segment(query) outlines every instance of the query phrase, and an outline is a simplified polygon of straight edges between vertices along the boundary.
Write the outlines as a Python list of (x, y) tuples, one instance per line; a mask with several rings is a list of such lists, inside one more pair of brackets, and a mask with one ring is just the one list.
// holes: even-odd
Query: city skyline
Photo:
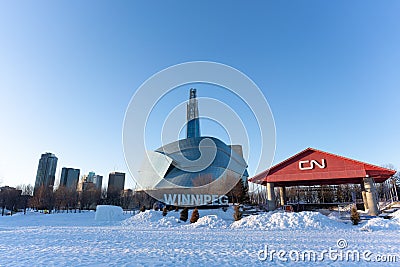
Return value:
[[(391, 1), (381, 4), (369, 1), (356, 2), (338, 1), (334, 3), (317, 1), (292, 3), (278, 2), (231, 3), (223, 1), (216, 3), (182, 3), (175, 5), (168, 3), (115, 3), (112, 9), (102, 0), (96, 3), (10, 2), (0, 3), (0, 74), (0, 123), (3, 127), (0, 136), (0, 186), (34, 185), (39, 155), (48, 151), (58, 156), (56, 180), (60, 177), (62, 167), (80, 168), (82, 174), (94, 171), (104, 176), (103, 184), (107, 183), (108, 172), (117, 171), (126, 173), (126, 188), (134, 188), (133, 180), (125, 164), (121, 136), (125, 111), (136, 89), (151, 76), (165, 68), (179, 63), (199, 60), (220, 62), (238, 69), (250, 77), (262, 90), (271, 108), (276, 124), (276, 163), (308, 147), (313, 147), (377, 165), (392, 164), (399, 169), (400, 131), (397, 103), (400, 99), (400, 44), (399, 2)], [(204, 134), (211, 134), (225, 141), (224, 132), (212, 123), (200, 121)], [(190, 85), (178, 90), (186, 92), (173, 103), (162, 103), (159, 110), (169, 111), (186, 98)], [(157, 129), (148, 135), (148, 146), (153, 149), (160, 147), (160, 133)], [(198, 97), (207, 97), (216, 93), (212, 86), (198, 85)], [(249, 166), (249, 176), (256, 175), (254, 167)], [(234, 101), (221, 93), (220, 100)]]
[[(58, 158), (54, 153), (48, 152), (44, 152), (41, 156), (37, 170), (36, 180), (34, 186), (35, 189), (38, 188), (42, 185), (47, 184), (54, 189), (63, 186), (69, 189), (78, 190), (76, 189), (83, 186), (78, 185), (81, 183), (91, 183), (95, 185), (96, 189), (100, 190), (108, 188), (102, 185), (103, 178), (102, 175), (97, 174), (93, 171), (88, 172), (88, 174), (81, 174), (80, 169), (78, 168), (64, 167), (66, 166), (60, 167), (61, 171), (59, 178), (55, 175), (55, 171), (57, 164)], [(125, 173), (110, 171), (109, 175), (117, 173), (126, 175)]]

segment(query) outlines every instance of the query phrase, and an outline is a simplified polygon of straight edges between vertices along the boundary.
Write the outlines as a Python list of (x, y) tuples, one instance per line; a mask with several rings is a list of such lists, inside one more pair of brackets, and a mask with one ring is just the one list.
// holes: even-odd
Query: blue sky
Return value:
[[(275, 118), (277, 139), (275, 163), (280, 161), (309, 146), (379, 165), (391, 163), (400, 169), (400, 127), (399, 123), (400, 71), (400, 2), (396, 1), (200, 1), (189, 3), (185, 1), (0, 1), (0, 180), (3, 185), (34, 184), (39, 156), (46, 151), (55, 153), (59, 159), (58, 169), (64, 166), (81, 168), (83, 173), (94, 171), (105, 176), (112, 170), (127, 171), (122, 150), (122, 126), (125, 110), (134, 92), (147, 78), (166, 67), (183, 62), (199, 60), (220, 62), (231, 66), (245, 73), (260, 87), (269, 103)], [(133, 185), (128, 178), (127, 187)]]

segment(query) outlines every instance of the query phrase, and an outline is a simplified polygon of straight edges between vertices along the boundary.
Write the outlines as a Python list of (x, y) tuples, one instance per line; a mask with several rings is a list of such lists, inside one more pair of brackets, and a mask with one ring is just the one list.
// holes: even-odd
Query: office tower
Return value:
[(94, 182), (94, 178), (96, 174), (94, 173), (96, 172), (89, 172), (89, 173), (86, 177), (86, 182)]
[(55, 179), (55, 175), (57, 164), (58, 159), (57, 158), (54, 154), (50, 153), (46, 153), (41, 155), (39, 162), (36, 179), (35, 183), (34, 194), (42, 185), (46, 188), (53, 188)]
[(107, 195), (114, 194), (120, 194), (124, 189), (125, 177), (125, 173), (115, 172), (113, 172), (109, 174), (108, 186), (107, 191)]
[(95, 172), (89, 172), (89, 174), (87, 175), (83, 175), (81, 180), (78, 184), (77, 191), (82, 192), (82, 191), (91, 190), (97, 190), (101, 191), (102, 183), (103, 176), (99, 175), (96, 175)]
[(93, 182), (95, 185), (97, 190), (101, 190), (102, 184), (103, 176), (99, 175), (94, 175), (93, 178)]
[(60, 181), (60, 186), (63, 186), (71, 190), (76, 191), (77, 185), (79, 178), (80, 174), (80, 170), (79, 169), (69, 168), (63, 167), (62, 170)]

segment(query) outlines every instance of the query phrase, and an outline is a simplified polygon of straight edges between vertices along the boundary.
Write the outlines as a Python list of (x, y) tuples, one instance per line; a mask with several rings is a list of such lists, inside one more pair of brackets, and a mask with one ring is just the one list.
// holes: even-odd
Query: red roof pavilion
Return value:
[(274, 186), (305, 186), (320, 185), (357, 184), (362, 183), (362, 179), (368, 177), (373, 178), (375, 182), (380, 183), (385, 181), (396, 173), (395, 171), (385, 168), (355, 160), (341, 156), (329, 153), (312, 148), (308, 148), (300, 152), (265, 171), (252, 177), (249, 181), (255, 183), (263, 184), (270, 183), (274, 183)]

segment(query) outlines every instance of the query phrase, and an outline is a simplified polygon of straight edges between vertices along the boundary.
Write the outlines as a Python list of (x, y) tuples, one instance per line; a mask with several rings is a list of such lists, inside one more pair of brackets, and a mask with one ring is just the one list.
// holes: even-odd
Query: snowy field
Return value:
[(170, 211), (164, 218), (160, 211), (147, 211), (134, 216), (125, 214), (116, 221), (110, 221), (110, 217), (99, 218), (95, 219), (95, 212), (48, 214), (33, 212), (11, 216), (0, 217), (0, 266), (206, 266), (265, 266), (269, 265), (300, 266), (318, 265), (325, 266), (400, 266), (400, 211), (396, 212), (393, 220), (375, 219), (353, 226), (337, 220), (335, 216), (328, 217), (316, 212), (289, 213), (277, 212), (246, 217), (237, 222), (233, 222), (231, 209), (226, 212), (220, 211), (200, 210), (200, 220), (194, 224), (179, 222), (179, 212)]

